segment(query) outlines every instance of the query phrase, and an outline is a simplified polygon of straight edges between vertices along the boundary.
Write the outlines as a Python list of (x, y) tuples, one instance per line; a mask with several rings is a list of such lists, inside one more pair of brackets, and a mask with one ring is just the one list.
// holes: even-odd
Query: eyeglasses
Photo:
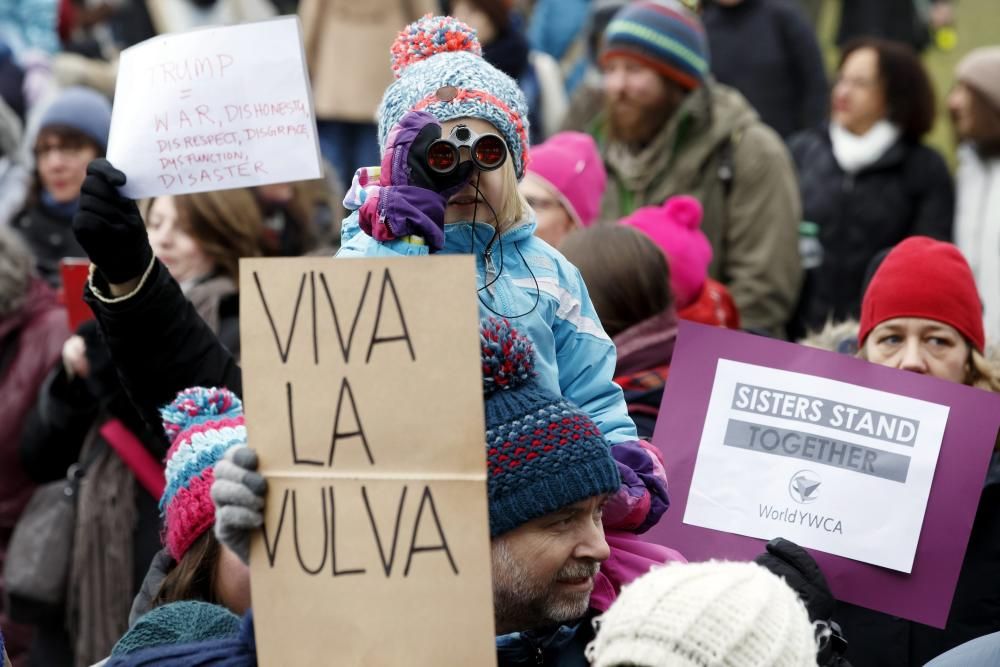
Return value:
[(56, 153), (58, 153), (66, 157), (73, 159), (81, 157), (86, 148), (86, 144), (70, 144), (51, 143), (36, 146), (34, 152), (36, 160), (41, 160)]

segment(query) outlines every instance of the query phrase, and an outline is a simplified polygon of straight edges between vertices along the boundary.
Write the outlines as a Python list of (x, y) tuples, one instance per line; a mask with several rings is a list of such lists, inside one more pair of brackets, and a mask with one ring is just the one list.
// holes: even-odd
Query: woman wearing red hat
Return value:
[[(970, 267), (955, 246), (918, 235), (900, 242), (887, 256), (874, 275), (863, 297), (859, 334), (860, 356), (872, 362), (1000, 393), (1000, 369), (984, 357), (985, 345), (981, 302)], [(937, 629), (840, 602), (836, 619), (849, 641), (847, 658), (854, 667), (922, 664), (940, 654), (971, 639), (1000, 630), (1000, 579), (995, 575), (1000, 569), (1000, 452), (994, 451), (980, 500), (946, 627)]]
[(969, 265), (955, 246), (926, 237), (912, 237), (898, 244), (887, 256), (874, 275), (864, 295), (859, 332), (860, 355), (872, 362), (989, 390), (1000, 392), (1000, 370), (984, 357), (986, 344), (983, 324), (982, 305)]

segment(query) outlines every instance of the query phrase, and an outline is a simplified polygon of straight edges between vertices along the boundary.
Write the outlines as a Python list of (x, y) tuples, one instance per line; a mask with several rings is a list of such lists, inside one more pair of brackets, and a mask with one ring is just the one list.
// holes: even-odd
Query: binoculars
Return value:
[(441, 138), (431, 143), (426, 152), (426, 162), (432, 171), (445, 175), (454, 172), (461, 162), (463, 147), (468, 149), (473, 163), (480, 171), (491, 171), (501, 167), (507, 157), (507, 146), (499, 135), (491, 133), (477, 134), (464, 124), (460, 124), (453, 128), (448, 138)]

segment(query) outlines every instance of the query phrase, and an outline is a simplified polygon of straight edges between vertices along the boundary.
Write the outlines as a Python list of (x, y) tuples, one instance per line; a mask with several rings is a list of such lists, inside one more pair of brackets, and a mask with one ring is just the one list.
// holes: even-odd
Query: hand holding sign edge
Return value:
[(86, 177), (81, 188), (80, 207), (73, 218), (72, 227), (77, 240), (108, 282), (112, 284), (123, 284), (140, 277), (152, 260), (153, 254), (147, 235), (144, 222), (135, 202), (119, 194), (117, 188), (126, 183), (126, 175), (117, 169), (105, 158), (97, 158), (88, 165)]

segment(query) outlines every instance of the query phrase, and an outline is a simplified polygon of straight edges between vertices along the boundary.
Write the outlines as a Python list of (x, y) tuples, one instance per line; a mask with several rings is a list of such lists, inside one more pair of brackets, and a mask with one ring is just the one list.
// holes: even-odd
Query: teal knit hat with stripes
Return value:
[(602, 63), (615, 56), (624, 56), (632, 58), (654, 69), (669, 79), (689, 90), (693, 90), (703, 84), (709, 72), (709, 54), (707, 38), (700, 20), (680, 3), (673, 0), (643, 0), (629, 4), (617, 13), (607, 27), (601, 58)]

